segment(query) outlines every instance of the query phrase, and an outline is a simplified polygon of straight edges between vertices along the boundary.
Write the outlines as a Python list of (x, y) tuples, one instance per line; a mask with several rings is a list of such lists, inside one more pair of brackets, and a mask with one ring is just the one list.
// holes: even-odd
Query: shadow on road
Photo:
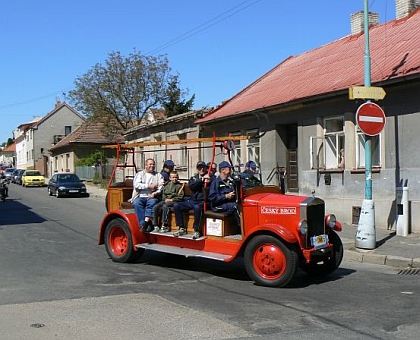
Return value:
[(41, 223), (47, 220), (35, 213), (27, 206), (23, 204), (18, 200), (14, 199), (8, 199), (5, 201), (0, 203), (0, 225), (17, 225), (37, 223)]

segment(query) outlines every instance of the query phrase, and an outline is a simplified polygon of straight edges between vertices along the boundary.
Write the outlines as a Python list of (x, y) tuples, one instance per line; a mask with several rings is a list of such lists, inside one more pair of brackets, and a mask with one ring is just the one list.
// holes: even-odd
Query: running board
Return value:
[(139, 248), (167, 253), (179, 255), (187, 257), (198, 257), (216, 260), (223, 261), (231, 260), (233, 257), (232, 255), (228, 255), (200, 250), (191, 249), (159, 244), (153, 243), (142, 243), (136, 245), (136, 248)]

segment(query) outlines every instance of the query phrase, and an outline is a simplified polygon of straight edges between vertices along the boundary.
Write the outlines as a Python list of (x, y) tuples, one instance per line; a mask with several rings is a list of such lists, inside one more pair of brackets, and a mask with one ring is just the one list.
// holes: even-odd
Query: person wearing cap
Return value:
[(245, 165), (245, 169), (240, 175), (243, 189), (251, 188), (253, 187), (262, 186), (262, 184), (260, 180), (255, 176), (257, 172), (257, 166), (255, 162), (253, 161), (248, 161)]
[(166, 160), (163, 165), (163, 167), (160, 173), (164, 179), (164, 182), (167, 183), (170, 181), (170, 174), (174, 169), (175, 164), (174, 163), (172, 160)]
[(226, 161), (224, 161), (219, 164), (219, 176), (211, 183), (209, 191), (209, 200), (211, 204), (211, 209), (216, 212), (224, 212), (235, 217), (236, 222), (239, 227), (240, 225), (240, 220), (238, 208), (236, 201), (235, 183), (231, 176), (233, 166)]
[(191, 196), (184, 196), (183, 200), (174, 204), (173, 209), (175, 214), (176, 224), (178, 226), (178, 230), (172, 235), (176, 237), (186, 234), (187, 232), (184, 222), (183, 213), (193, 209), (194, 215), (193, 229), (194, 227), (193, 239), (198, 239), (201, 235), (201, 218), (203, 213), (204, 199), (203, 188), (208, 187), (215, 178), (213, 174), (208, 174), (206, 162), (200, 161), (196, 164), (197, 173), (189, 179), (188, 184), (192, 194)]

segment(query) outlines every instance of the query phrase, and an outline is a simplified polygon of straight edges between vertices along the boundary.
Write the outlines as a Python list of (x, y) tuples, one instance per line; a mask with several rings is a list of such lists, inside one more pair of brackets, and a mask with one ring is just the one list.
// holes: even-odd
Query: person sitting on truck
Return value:
[(232, 170), (233, 166), (226, 161), (224, 161), (219, 164), (219, 169), (220, 175), (211, 183), (209, 191), (209, 200), (211, 204), (211, 209), (215, 212), (224, 212), (229, 215), (233, 215), (235, 219), (238, 226), (240, 226), (240, 220), (238, 208), (236, 200), (236, 191), (235, 189), (236, 185), (234, 181), (231, 177)]
[(253, 161), (248, 161), (245, 165), (245, 170), (240, 174), (242, 186), (243, 190), (244, 189), (260, 186), (262, 186), (260, 179), (259, 179), (255, 176), (257, 172), (257, 166), (255, 162)]
[[(170, 209), (176, 202), (180, 202), (184, 196), (184, 184), (179, 182), (179, 176), (177, 171), (171, 171), (170, 176), (170, 180), (164, 187), (162, 191), (162, 200), (155, 204), (153, 211), (154, 231), (164, 233), (169, 231), (168, 220)], [(162, 226), (163, 227), (159, 228), (159, 217), (161, 217)]]
[(208, 174), (206, 163), (202, 161), (199, 161), (196, 166), (198, 173), (189, 179), (188, 185), (192, 193), (192, 196), (185, 196), (183, 200), (180, 202), (175, 203), (173, 208), (178, 229), (173, 236), (177, 237), (186, 234), (187, 232), (184, 222), (183, 213), (193, 209), (194, 212), (194, 219), (193, 226), (194, 230), (193, 235), (193, 239), (198, 239), (201, 235), (200, 227), (204, 204), (204, 197), (203, 188), (209, 186), (211, 182), (215, 179), (215, 175)]
[(133, 192), (132, 197), (130, 200), (133, 205), (142, 232), (151, 232), (153, 229), (153, 207), (158, 202), (158, 198), (163, 188), (164, 180), (161, 174), (155, 171), (155, 162), (152, 158), (146, 159), (145, 169), (137, 172), (133, 180)]
[(213, 176), (217, 177), (219, 176), (219, 172), (217, 170), (217, 164), (213, 162), (208, 162), (207, 165), (208, 170), (210, 174), (215, 175)]
[(175, 166), (174, 162), (171, 160), (166, 160), (160, 173), (164, 179), (164, 182), (167, 183), (170, 181), (170, 175), (171, 171), (173, 171)]

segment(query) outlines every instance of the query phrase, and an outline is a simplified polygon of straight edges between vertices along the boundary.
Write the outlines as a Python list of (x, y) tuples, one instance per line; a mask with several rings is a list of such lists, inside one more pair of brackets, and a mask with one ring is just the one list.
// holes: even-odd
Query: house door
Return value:
[(283, 125), (277, 125), (277, 131), (281, 141), (278, 147), (278, 159), (282, 166), (284, 165), (286, 172), (285, 180), (286, 192), (299, 192), (298, 177), (298, 133), (297, 124), (285, 124)]

